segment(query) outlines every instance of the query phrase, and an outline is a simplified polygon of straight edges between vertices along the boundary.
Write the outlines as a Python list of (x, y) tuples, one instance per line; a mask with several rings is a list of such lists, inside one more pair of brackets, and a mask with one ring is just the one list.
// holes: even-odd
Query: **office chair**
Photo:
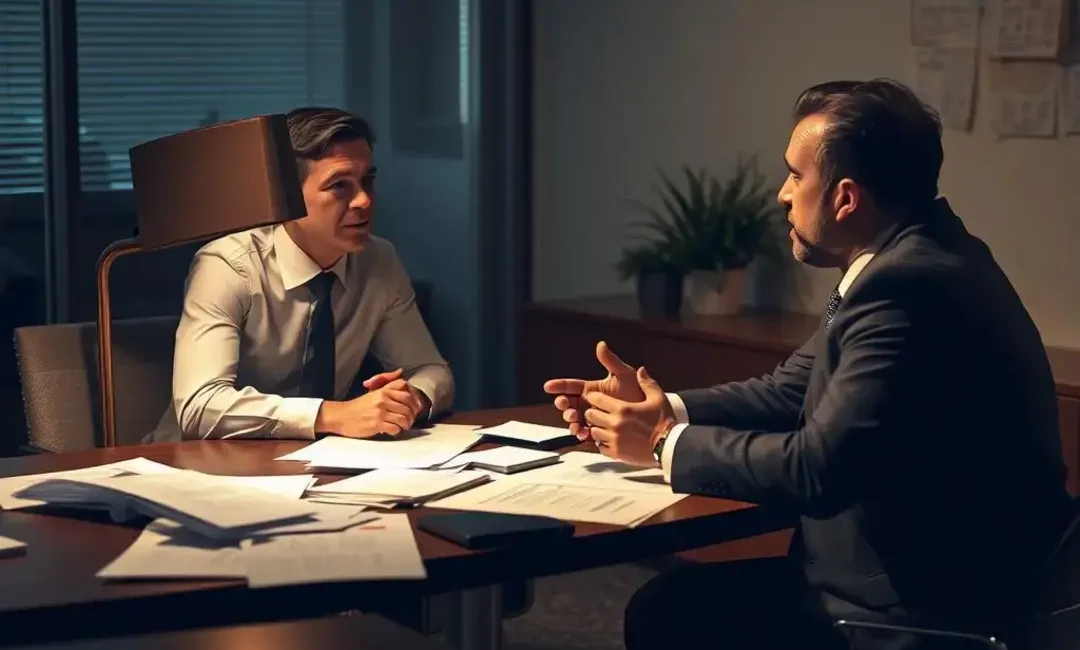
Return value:
[[(1047, 565), (1038, 590), (1034, 597), (1034, 616), (1023, 625), (1029, 632), (1030, 636), (1025, 647), (1031, 650), (1073, 650), (1080, 647), (1080, 510), (1074, 500), (1074, 516), (1058, 544)], [(963, 631), (924, 627), (850, 620), (836, 620), (834, 625), (841, 628), (879, 630), (908, 633), (918, 636), (957, 640), (957, 647), (975, 648), (982, 647), (998, 650), (1009, 650), (1005, 642), (993, 636)]]
[[(91, 322), (20, 327), (15, 330), (14, 341), (23, 396), (30, 451), (66, 452), (93, 449), (103, 445), (98, 402), (97, 344), (96, 325)], [(178, 316), (115, 320), (113, 345), (117, 400), (117, 444), (138, 444), (143, 436), (157, 425), (170, 400), (173, 353)]]

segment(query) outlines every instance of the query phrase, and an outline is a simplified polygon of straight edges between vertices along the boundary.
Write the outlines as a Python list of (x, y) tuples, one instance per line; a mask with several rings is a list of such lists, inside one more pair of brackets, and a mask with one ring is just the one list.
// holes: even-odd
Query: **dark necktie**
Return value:
[(308, 330), (302, 373), (300, 392), (301, 396), (328, 399), (335, 398), (335, 336), (331, 294), (335, 278), (332, 272), (323, 272), (308, 281), (307, 286), (315, 299)]
[(836, 287), (832, 292), (829, 298), (825, 316), (825, 329), (828, 329), (832, 322), (837, 312), (842, 299), (842, 297)]

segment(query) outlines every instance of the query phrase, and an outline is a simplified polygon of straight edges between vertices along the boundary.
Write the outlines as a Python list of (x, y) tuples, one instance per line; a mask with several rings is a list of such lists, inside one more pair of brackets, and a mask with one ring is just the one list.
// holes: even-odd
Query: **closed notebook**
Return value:
[(482, 469), (505, 474), (509, 474), (558, 463), (560, 455), (556, 452), (510, 446), (501, 446), (481, 451), (462, 454), (442, 465), (441, 469), (467, 468)]
[(567, 428), (533, 424), (516, 421), (509, 421), (497, 426), (475, 430), (474, 433), (479, 434), (491, 441), (510, 445), (530, 447), (536, 449), (551, 450), (579, 443), (577, 439)]
[(459, 512), (461, 513), (430, 515), (420, 518), (416, 525), (419, 529), (470, 549), (482, 549), (513, 546), (535, 546), (544, 545), (572, 537), (574, 530), (573, 524), (557, 519), (541, 516), (480, 512)]

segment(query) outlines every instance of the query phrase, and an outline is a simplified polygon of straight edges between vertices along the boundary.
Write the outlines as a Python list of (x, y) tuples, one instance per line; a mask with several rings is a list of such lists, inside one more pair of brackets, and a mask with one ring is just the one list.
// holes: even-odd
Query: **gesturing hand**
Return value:
[(640, 387), (633, 368), (624, 363), (610, 348), (602, 341), (597, 344), (596, 351), (597, 360), (608, 372), (607, 376), (601, 380), (565, 379), (553, 379), (544, 383), (545, 393), (556, 395), (554, 405), (562, 412), (563, 420), (569, 423), (571, 432), (581, 441), (589, 438), (590, 432), (583, 416), (585, 405), (582, 396), (587, 393), (601, 393), (625, 402), (639, 402), (644, 400), (645, 396)]
[(600, 452), (609, 457), (631, 464), (642, 466), (655, 466), (652, 451), (661, 433), (674, 423), (674, 414), (665, 393), (643, 367), (637, 370), (635, 380), (644, 396), (644, 400), (632, 402), (622, 400), (598, 390), (584, 393), (584, 400), (589, 406), (584, 413), (584, 419)]

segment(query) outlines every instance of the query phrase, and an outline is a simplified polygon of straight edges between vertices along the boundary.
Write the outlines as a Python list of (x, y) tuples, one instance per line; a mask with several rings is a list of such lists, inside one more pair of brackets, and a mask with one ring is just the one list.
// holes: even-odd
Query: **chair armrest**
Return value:
[(944, 637), (970, 641), (996, 650), (1007, 650), (1006, 643), (992, 636), (986, 636), (949, 630), (902, 625), (841, 619), (834, 622), (835, 627), (842, 627), (879, 630), (907, 633), (924, 636)]

